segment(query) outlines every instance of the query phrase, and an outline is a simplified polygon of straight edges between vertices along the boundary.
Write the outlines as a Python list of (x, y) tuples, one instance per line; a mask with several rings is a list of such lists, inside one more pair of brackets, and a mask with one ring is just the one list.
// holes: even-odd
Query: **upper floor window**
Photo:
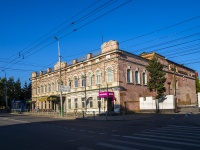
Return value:
[(40, 94), (40, 87), (38, 87), (38, 94)]
[(113, 82), (113, 71), (111, 67), (110, 66), (107, 70), (107, 82)]
[(48, 92), (51, 92), (51, 84), (49, 84), (48, 87)]
[(44, 89), (45, 94), (47, 91), (47, 86), (45, 84)]
[(78, 78), (76, 77), (74, 77), (74, 87), (78, 87)]
[(140, 73), (137, 71), (135, 71), (135, 84), (140, 84)]
[(143, 85), (147, 85), (147, 76), (145, 72), (143, 72), (142, 75), (142, 79)]
[(53, 82), (52, 84), (52, 92), (54, 92), (55, 88), (55, 86)]
[(132, 83), (132, 71), (129, 69), (127, 69), (127, 83)]
[(92, 86), (92, 74), (90, 73), (88, 73), (88, 85), (91, 86)]
[(82, 88), (84, 86), (86, 86), (86, 77), (83, 75), (82, 74), (81, 80), (81, 84)]
[(99, 70), (96, 72), (96, 83), (99, 84), (101, 83), (101, 74)]
[(43, 93), (43, 86), (41, 86), (40, 89), (40, 93)]

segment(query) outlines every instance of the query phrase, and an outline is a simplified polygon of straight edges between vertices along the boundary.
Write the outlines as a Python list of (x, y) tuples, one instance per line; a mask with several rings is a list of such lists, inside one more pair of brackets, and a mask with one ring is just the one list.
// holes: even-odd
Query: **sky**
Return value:
[(53, 68), (54, 64), (58, 61), (58, 51), (57, 42), (54, 37), (55, 36), (60, 40), (60, 46), (61, 60), (70, 64), (72, 60), (82, 58), (89, 53), (95, 53), (99, 52), (102, 43), (111, 40), (117, 40), (119, 43), (119, 48), (137, 55), (143, 52), (156, 52), (164, 56), (168, 59), (177, 63), (182, 64), (200, 73), (200, 1), (198, 0), (72, 0), (0, 0), (0, 65), (0, 77), (14, 77), (15, 80), (20, 79), (21, 83), (30, 83), (31, 73), (33, 72), (46, 71), (47, 68)]

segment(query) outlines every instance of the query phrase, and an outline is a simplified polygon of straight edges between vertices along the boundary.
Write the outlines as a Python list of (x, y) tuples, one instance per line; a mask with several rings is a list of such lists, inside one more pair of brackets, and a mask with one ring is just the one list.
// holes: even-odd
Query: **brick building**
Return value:
[(32, 83), (32, 108), (39, 107), (39, 109), (58, 111), (60, 104), (60, 100), (59, 83), (61, 78), (63, 85), (70, 86), (71, 90), (70, 92), (62, 92), (62, 96), (64, 109), (65, 112), (70, 112), (86, 110), (87, 111), (99, 111), (99, 107), (101, 112), (123, 110), (136, 111), (140, 111), (139, 102), (139, 97), (154, 96), (154, 93), (150, 92), (147, 88), (148, 73), (146, 70), (146, 65), (148, 64), (148, 60), (155, 56), (157, 57), (159, 61), (163, 64), (167, 79), (165, 84), (166, 90), (166, 95), (171, 94), (176, 95), (178, 104), (188, 105), (197, 103), (195, 81), (195, 71), (182, 65), (175, 63), (156, 53), (144, 54), (140, 56), (119, 49), (119, 43), (116, 41), (109, 41), (101, 45), (101, 53), (97, 54), (88, 54), (84, 60), (79, 60), (75, 59), (71, 65), (64, 62), (55, 64), (54, 69), (48, 68), (47, 71), (33, 72), (31, 77)]

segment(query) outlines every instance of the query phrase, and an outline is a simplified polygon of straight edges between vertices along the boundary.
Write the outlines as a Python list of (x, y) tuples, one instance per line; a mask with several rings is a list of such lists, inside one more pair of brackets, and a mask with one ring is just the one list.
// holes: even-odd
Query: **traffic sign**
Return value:
[(71, 88), (72, 87), (68, 86), (60, 85), (60, 91), (63, 92), (70, 92)]

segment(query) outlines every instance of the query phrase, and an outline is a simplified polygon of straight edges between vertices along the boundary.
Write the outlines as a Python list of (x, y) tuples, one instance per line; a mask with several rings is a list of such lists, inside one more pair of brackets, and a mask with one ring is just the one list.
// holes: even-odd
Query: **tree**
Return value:
[(146, 67), (146, 68), (149, 73), (149, 79), (147, 83), (147, 86), (150, 92), (154, 91), (156, 94), (156, 100), (157, 98), (156, 107), (156, 112), (158, 112), (158, 99), (162, 97), (164, 92), (166, 91), (166, 87), (165, 89), (164, 84), (166, 81), (165, 74), (166, 74), (164, 70), (163, 69), (164, 66), (160, 63), (156, 57), (152, 57), (154, 58), (149, 61), (147, 66)]
[(196, 91), (197, 93), (200, 92), (200, 81), (198, 77), (196, 77)]

